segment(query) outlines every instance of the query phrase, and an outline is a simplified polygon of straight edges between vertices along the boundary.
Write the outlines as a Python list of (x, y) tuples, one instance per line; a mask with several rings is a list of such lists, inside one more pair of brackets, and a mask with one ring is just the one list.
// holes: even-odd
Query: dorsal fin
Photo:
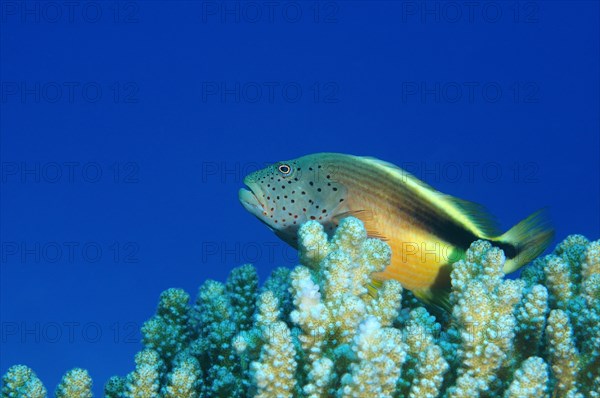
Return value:
[(387, 162), (371, 157), (358, 157), (366, 162), (371, 164), (386, 172), (400, 183), (404, 184), (414, 192), (442, 209), (453, 218), (459, 221), (467, 227), (480, 238), (489, 239), (499, 236), (500, 232), (496, 221), (482, 205), (472, 202), (454, 197), (440, 192), (410, 173), (391, 163)]

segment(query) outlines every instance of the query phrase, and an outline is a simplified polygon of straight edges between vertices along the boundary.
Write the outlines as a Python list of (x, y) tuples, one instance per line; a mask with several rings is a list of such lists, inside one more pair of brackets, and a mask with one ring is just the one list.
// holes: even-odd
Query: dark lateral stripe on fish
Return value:
[[(389, 195), (378, 194), (379, 191), (375, 191), (375, 195), (381, 200), (392, 199), (399, 211), (415, 219), (428, 232), (439, 237), (449, 244), (466, 250), (473, 242), (479, 239), (488, 239), (496, 246), (503, 250), (508, 260), (517, 256), (519, 250), (512, 244), (493, 240), (492, 237), (482, 236), (448, 214), (444, 210), (420, 195), (420, 193), (407, 186), (405, 181), (395, 181), (391, 183), (389, 178), (379, 169), (369, 170), (365, 167), (356, 167), (350, 163), (348, 163), (352, 171), (358, 174), (354, 181), (370, 181), (385, 186), (389, 191), (397, 193), (393, 198), (388, 198)], [(369, 184), (362, 185), (362, 189), (370, 189)], [(397, 201), (397, 197), (410, 199)]]
[[(401, 212), (420, 220), (424, 227), (430, 226), (433, 227), (440, 215), (436, 208), (425, 201), (409, 188), (404, 182), (392, 181), (378, 169), (370, 170), (366, 167), (357, 167), (349, 162), (347, 170), (351, 173), (340, 173), (340, 176), (352, 181), (360, 190), (367, 191), (382, 202), (390, 201), (395, 204), (396, 208)], [(373, 186), (382, 186), (386, 189), (373, 189)], [(389, 195), (384, 193), (392, 192), (396, 195)], [(428, 232), (435, 232), (434, 227)], [(367, 181), (367, 183), (362, 183), (362, 181)], [(429, 218), (426, 214), (430, 214)]]
[[(450, 244), (465, 249), (469, 247), (472, 242), (480, 238), (477, 234), (464, 225), (458, 220), (454, 219), (443, 210), (413, 190), (403, 181), (390, 180), (382, 171), (375, 168), (371, 170), (367, 167), (357, 167), (348, 162), (348, 169), (352, 171), (352, 175), (346, 175), (345, 178), (352, 178), (363, 189), (370, 191), (383, 202), (387, 199), (391, 199), (399, 211), (414, 219), (428, 232), (439, 237)], [(386, 189), (378, 191), (373, 191), (370, 183), (377, 185), (383, 185)], [(393, 192), (397, 195), (390, 196), (378, 192)], [(368, 181), (368, 184), (361, 184), (361, 181)], [(403, 198), (409, 200), (397, 200)]]
[(511, 259), (515, 258), (518, 254), (519, 250), (516, 246), (512, 244), (499, 241), (491, 241), (492, 244), (497, 247), (501, 249), (504, 253), (507, 259)]

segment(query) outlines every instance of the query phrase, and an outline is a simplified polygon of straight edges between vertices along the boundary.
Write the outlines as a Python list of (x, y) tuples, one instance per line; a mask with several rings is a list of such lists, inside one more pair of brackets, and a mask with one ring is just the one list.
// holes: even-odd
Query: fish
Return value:
[(487, 240), (504, 251), (506, 260), (503, 270), (506, 274), (512, 273), (541, 254), (553, 240), (554, 234), (545, 209), (537, 211), (504, 233), (500, 232), (494, 219), (481, 205), (442, 193), (396, 165), (376, 158), (337, 153), (316, 153), (290, 160), (277, 162), (247, 175), (243, 181), (247, 188), (241, 188), (238, 196), (243, 207), (262, 222), (284, 241), (297, 249), (297, 233), (300, 226), (311, 219), (322, 224), (325, 231), (331, 236), (342, 219), (351, 216), (358, 218), (364, 223), (368, 236), (384, 240), (390, 246), (392, 253), (390, 264), (382, 271), (372, 275), (375, 289), (388, 279), (394, 279), (425, 303), (448, 310), (452, 264), (462, 259), (472, 242), (480, 239)]

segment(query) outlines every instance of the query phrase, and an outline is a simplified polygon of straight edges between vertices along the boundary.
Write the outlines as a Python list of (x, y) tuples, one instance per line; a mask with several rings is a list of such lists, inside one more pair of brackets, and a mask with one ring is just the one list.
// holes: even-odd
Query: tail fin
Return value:
[(503, 271), (507, 274), (515, 271), (524, 265), (530, 262), (544, 251), (552, 241), (554, 236), (554, 231), (551, 226), (546, 209), (542, 209), (534, 213), (497, 238), (491, 241), (505, 251), (506, 260)]

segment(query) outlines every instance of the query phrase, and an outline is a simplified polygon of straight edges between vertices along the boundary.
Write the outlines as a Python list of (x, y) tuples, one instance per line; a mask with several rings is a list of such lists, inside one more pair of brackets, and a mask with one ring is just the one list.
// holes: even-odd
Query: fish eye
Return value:
[(287, 175), (291, 174), (292, 169), (291, 168), (288, 164), (280, 164), (278, 167), (278, 171), (284, 175), (285, 176), (289, 176)]

